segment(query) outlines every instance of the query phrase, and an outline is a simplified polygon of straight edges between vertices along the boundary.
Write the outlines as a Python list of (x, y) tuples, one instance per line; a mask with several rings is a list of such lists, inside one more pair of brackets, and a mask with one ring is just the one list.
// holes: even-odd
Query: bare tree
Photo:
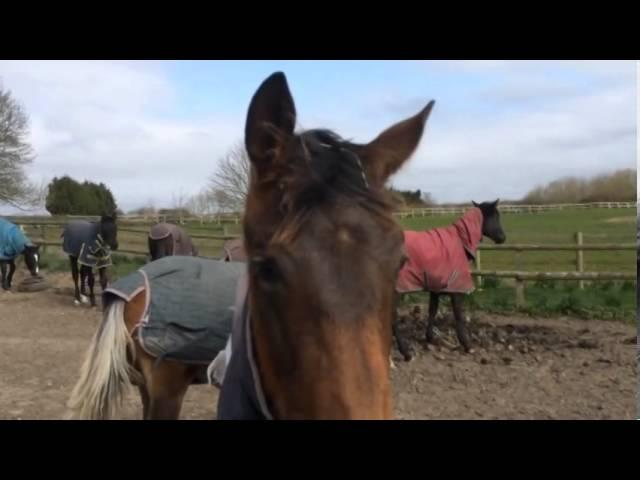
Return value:
[(200, 223), (203, 223), (205, 217), (215, 214), (218, 206), (214, 196), (211, 191), (207, 189), (203, 189), (197, 194), (190, 198), (186, 205), (188, 209), (200, 218)]
[(243, 142), (238, 142), (219, 160), (216, 169), (209, 180), (209, 190), (214, 196), (218, 207), (223, 211), (229, 211), (238, 212), (243, 211), (249, 184), (250, 162)]
[(175, 193), (172, 194), (172, 207), (174, 211), (179, 217), (179, 223), (182, 224), (184, 223), (184, 217), (187, 212), (187, 197), (181, 188), (177, 194)]
[(32, 205), (38, 201), (38, 187), (30, 184), (25, 173), (25, 167), (33, 161), (33, 152), (31, 146), (26, 139), (29, 132), (28, 127), (29, 121), (26, 113), (18, 102), (13, 99), (10, 91), (4, 89), (0, 83), (0, 202), (21, 208), (25, 205)]

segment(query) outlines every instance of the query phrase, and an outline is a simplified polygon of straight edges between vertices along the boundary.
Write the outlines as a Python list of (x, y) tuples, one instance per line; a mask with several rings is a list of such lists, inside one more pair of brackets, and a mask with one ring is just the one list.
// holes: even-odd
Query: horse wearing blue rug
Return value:
[(8, 291), (11, 289), (13, 276), (16, 270), (15, 261), (22, 254), (26, 265), (33, 277), (37, 276), (39, 272), (39, 246), (33, 244), (30, 240), (18, 226), (7, 220), (0, 218), (0, 259), (1, 285), (3, 290)]
[(237, 281), (247, 269), (245, 264), (185, 256), (167, 256), (147, 264), (137, 271), (115, 282), (103, 292), (104, 317), (93, 339), (70, 403), (76, 417), (88, 419), (107, 419), (114, 415), (128, 384), (132, 383), (138, 387), (142, 398), (144, 419), (178, 419), (183, 399), (189, 385), (207, 383), (207, 367), (225, 346), (231, 332)]
[[(99, 222), (90, 222), (82, 220), (72, 221), (65, 225), (62, 235), (64, 252), (69, 256), (73, 281), (75, 289), (74, 304), (87, 303), (86, 283), (89, 287), (89, 297), (91, 306), (95, 306), (94, 286), (95, 282), (93, 269), (98, 269), (102, 290), (104, 291), (109, 283), (108, 268), (112, 265), (111, 250), (117, 250), (118, 246), (117, 237), (116, 215), (108, 216), (104, 214)], [(78, 277), (80, 273), (81, 287), (78, 286)]]

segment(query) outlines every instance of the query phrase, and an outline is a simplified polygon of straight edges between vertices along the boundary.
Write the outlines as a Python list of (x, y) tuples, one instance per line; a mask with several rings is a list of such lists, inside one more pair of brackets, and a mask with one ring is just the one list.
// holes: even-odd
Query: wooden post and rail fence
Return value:
[[(517, 306), (523, 306), (525, 302), (525, 282), (542, 280), (563, 281), (571, 280), (578, 281), (579, 289), (584, 289), (585, 281), (624, 280), (636, 280), (636, 272), (605, 272), (585, 271), (584, 251), (629, 251), (637, 249), (637, 245), (633, 243), (623, 243), (619, 244), (609, 243), (584, 244), (582, 232), (575, 232), (575, 244), (504, 244), (500, 245), (488, 244), (480, 245), (476, 255), (475, 268), (471, 274), (476, 277), (478, 286), (482, 286), (485, 277), (503, 278), (515, 279), (515, 298)], [(576, 253), (575, 271), (555, 272), (539, 272), (522, 270), (522, 254), (528, 251), (572, 251)], [(482, 251), (516, 251), (515, 264), (516, 269), (512, 271), (482, 270)], [(47, 247), (61, 247), (61, 240), (52, 241), (47, 239), (46, 228), (59, 228), (65, 225), (65, 221), (20, 221), (19, 225), (23, 227), (30, 227), (39, 233), (40, 238), (32, 238), (36, 242), (43, 246), (43, 253)], [(217, 241), (223, 241), (240, 237), (236, 234), (228, 234), (227, 229), (224, 225), (222, 235), (189, 234), (192, 238), (197, 239)], [(119, 249), (118, 253), (136, 256), (148, 256), (147, 250), (127, 249)], [(140, 228), (132, 228), (123, 225), (118, 228), (120, 232), (134, 233), (147, 236), (148, 231)], [(610, 202), (617, 206), (609, 208), (620, 208), (618, 203)]]
[[(594, 272), (584, 271), (584, 251), (632, 251), (637, 250), (637, 245), (633, 243), (614, 244), (610, 243), (594, 244), (584, 244), (582, 232), (575, 232), (576, 244), (523, 244), (481, 245), (476, 255), (475, 268), (471, 273), (476, 278), (480, 287), (484, 277), (504, 278), (511, 278), (515, 280), (515, 290), (516, 306), (524, 306), (525, 298), (524, 289), (526, 281), (549, 280), (560, 281), (577, 280), (579, 289), (584, 289), (584, 281), (625, 280), (637, 280), (636, 272), (608, 272), (604, 271)], [(481, 254), (483, 250), (504, 251), (516, 251), (516, 266), (521, 267), (521, 253), (527, 251), (576, 251), (576, 271), (556, 272), (537, 272), (516, 270), (512, 271), (502, 271), (482, 270), (481, 259)]]

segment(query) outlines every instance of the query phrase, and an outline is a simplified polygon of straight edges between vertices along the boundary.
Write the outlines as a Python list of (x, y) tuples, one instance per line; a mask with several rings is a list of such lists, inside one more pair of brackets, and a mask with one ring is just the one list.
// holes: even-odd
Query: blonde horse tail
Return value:
[(68, 406), (71, 410), (70, 418), (94, 420), (101, 420), (113, 418), (117, 411), (121, 407), (123, 399), (129, 388), (132, 376), (135, 374), (128, 360), (127, 350), (133, 355), (135, 351), (132, 338), (128, 332), (123, 318), (125, 305), (124, 300), (116, 299), (108, 306), (105, 312), (100, 326), (94, 335), (80, 371), (80, 377), (72, 392)]

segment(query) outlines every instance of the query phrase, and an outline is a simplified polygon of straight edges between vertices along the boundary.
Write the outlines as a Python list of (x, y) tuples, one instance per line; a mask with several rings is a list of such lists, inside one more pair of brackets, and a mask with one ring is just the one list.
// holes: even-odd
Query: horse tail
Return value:
[(79, 419), (99, 420), (112, 418), (122, 403), (123, 398), (129, 387), (131, 379), (135, 374), (128, 362), (127, 351), (135, 352), (132, 338), (128, 333), (124, 319), (125, 301), (116, 298), (106, 309), (100, 326), (94, 335), (80, 371), (80, 377), (72, 392), (68, 407), (73, 411), (71, 417)]

